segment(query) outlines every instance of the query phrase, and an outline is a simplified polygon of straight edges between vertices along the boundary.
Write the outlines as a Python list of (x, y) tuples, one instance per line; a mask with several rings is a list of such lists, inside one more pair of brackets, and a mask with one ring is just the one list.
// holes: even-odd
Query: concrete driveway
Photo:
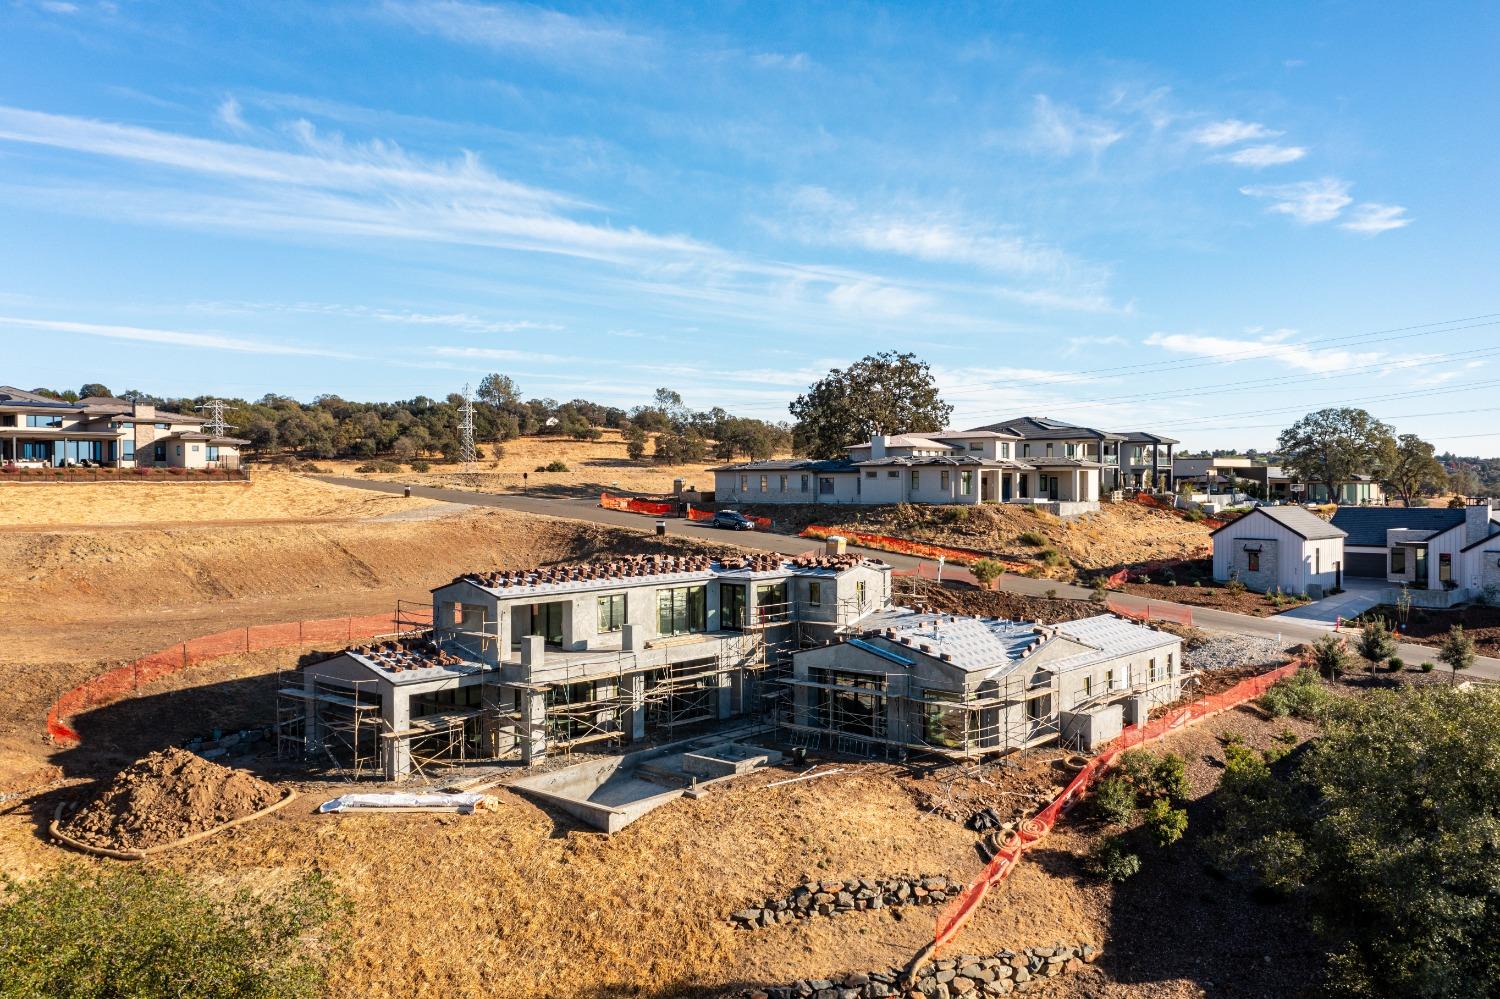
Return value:
[(1353, 579), (1346, 577), (1344, 581), (1345, 592), (1318, 600), (1278, 615), (1279, 619), (1332, 630), (1339, 620), (1346, 622), (1379, 604), (1388, 584), (1382, 580), (1368, 579)]

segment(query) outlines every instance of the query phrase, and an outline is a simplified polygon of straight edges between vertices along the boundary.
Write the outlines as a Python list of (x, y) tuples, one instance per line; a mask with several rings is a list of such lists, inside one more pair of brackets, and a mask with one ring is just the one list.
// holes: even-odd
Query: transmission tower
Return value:
[(459, 459), (464, 465), (466, 471), (471, 471), (477, 457), (474, 435), (474, 410), (469, 386), (466, 382), (463, 391), (463, 402), (459, 412), (459, 422), (458, 426), (460, 445)]
[(203, 404), (196, 406), (197, 410), (208, 412), (208, 419), (205, 426), (209, 434), (213, 437), (218, 438), (227, 436), (227, 431), (234, 428), (224, 422), (224, 413), (225, 401), (215, 398)]

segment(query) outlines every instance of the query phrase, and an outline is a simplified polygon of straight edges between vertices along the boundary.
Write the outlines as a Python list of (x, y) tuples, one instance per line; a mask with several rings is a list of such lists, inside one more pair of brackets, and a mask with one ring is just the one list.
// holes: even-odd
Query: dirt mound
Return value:
[(985, 591), (962, 585), (947, 586), (928, 580), (915, 578), (902, 581), (902, 591), (896, 595), (896, 602), (908, 607), (922, 606), (930, 610), (942, 613), (985, 616), (1050, 624), (1096, 616), (1108, 612), (1104, 605), (1086, 600), (1036, 597), (1002, 591)]
[(94, 846), (125, 850), (138, 850), (164, 844), (250, 814), (277, 802), (282, 796), (280, 789), (245, 772), (215, 764), (184, 750), (173, 748), (149, 754), (120, 773), (100, 795), (61, 826), (64, 834)]

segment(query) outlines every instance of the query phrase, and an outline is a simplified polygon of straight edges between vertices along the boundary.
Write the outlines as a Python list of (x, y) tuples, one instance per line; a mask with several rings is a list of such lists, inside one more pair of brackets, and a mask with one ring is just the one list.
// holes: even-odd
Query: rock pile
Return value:
[(769, 899), (762, 904), (734, 912), (729, 918), (736, 928), (749, 930), (819, 915), (830, 916), (839, 913), (911, 905), (939, 905), (961, 893), (965, 886), (944, 876), (926, 875), (899, 875), (894, 877), (873, 879), (861, 878), (838, 881), (809, 882), (797, 887), (785, 897)]
[(232, 769), (203, 759), (185, 750), (175, 748), (152, 753), (123, 770), (101, 794), (60, 826), (64, 834), (89, 845), (120, 850), (139, 850), (161, 845), (253, 813), (276, 803), (282, 796), (281, 790), (243, 770)]
[(1091, 944), (1067, 945), (1059, 943), (1052, 947), (1031, 947), (1019, 952), (1003, 951), (988, 957), (963, 956), (935, 961), (920, 967), (910, 988), (902, 986), (903, 971), (894, 970), (851, 973), (828, 979), (803, 979), (787, 985), (740, 992), (737, 999), (880, 999), (884, 997), (921, 997), (925, 999), (945, 999), (989, 997), (1031, 992), (1044, 982), (1075, 969), (1078, 962), (1091, 962), (1099, 952)]

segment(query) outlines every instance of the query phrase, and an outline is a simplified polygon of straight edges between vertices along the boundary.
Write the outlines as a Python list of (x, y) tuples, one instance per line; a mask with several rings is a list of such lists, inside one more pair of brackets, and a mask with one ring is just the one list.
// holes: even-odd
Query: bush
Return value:
[(1401, 672), (1405, 667), (1404, 660), (1398, 656), (1392, 655), (1387, 661), (1387, 667), (1390, 672)]
[(569, 472), (570, 468), (562, 460), (554, 460), (544, 466), (538, 466), (534, 471), (539, 473), (556, 472)]
[(1044, 564), (1050, 567), (1057, 567), (1065, 564), (1066, 560), (1061, 554), (1054, 549), (1048, 548), (1041, 552), (1039, 557), (1041, 558)]
[(1226, 591), (1236, 595), (1244, 594), (1247, 590), (1246, 585), (1240, 580), (1236, 578), (1226, 583), (1224, 588)]
[(1314, 643), (1312, 650), (1313, 659), (1320, 674), (1328, 679), (1337, 679), (1347, 668), (1349, 656), (1344, 640), (1335, 634), (1328, 633)]
[(1104, 821), (1114, 824), (1124, 825), (1133, 820), (1137, 810), (1136, 790), (1124, 776), (1114, 775), (1105, 778), (1100, 782), (1093, 795), (1093, 804), (1098, 814)]
[(1425, 662), (1421, 664), (1420, 669), (1422, 673), (1431, 673), (1435, 668), (1433, 662)]
[(994, 581), (1000, 578), (1005, 570), (1001, 563), (992, 559), (982, 558), (970, 565), (969, 570), (983, 589), (990, 589)]
[(429, 462), (424, 460), (415, 460), (410, 462), (409, 466), (412, 472), (424, 473), (430, 471), (431, 466)]
[(1184, 515), (1188, 521), (1196, 523), (1201, 522), (1207, 519), (1207, 515), (1200, 509), (1195, 507), (1189, 507), (1184, 510)]
[(1157, 755), (1138, 749), (1125, 752), (1120, 758), (1121, 772), (1136, 790), (1139, 798), (1147, 800), (1160, 799), (1181, 800), (1186, 798), (1188, 791), (1184, 759), (1177, 754), (1168, 752)]
[(241, 891), (226, 898), (208, 894), (186, 876), (150, 867), (93, 868), (71, 865), (24, 883), (0, 877), (0, 994), (17, 999), (150, 999), (189, 996), (205, 999), (297, 999), (322, 995), (327, 968), (342, 955), (347, 942), (329, 927), (347, 910), (324, 878), (312, 874), (270, 894)]
[(1182, 838), (1188, 828), (1188, 817), (1185, 809), (1172, 807), (1171, 802), (1164, 798), (1159, 798), (1148, 806), (1144, 825), (1152, 839), (1159, 847), (1165, 847), (1177, 842)]
[(1037, 531), (1028, 531), (1019, 535), (1017, 539), (1018, 543), (1027, 546), (1041, 548), (1046, 547), (1047, 543), (1045, 537)]
[(1257, 704), (1274, 717), (1296, 717), (1312, 720), (1319, 720), (1324, 717), (1337, 698), (1321, 684), (1316, 674), (1312, 670), (1302, 669), (1292, 676), (1279, 680), (1258, 699)]
[(400, 473), (403, 469), (399, 463), (386, 459), (379, 459), (359, 465), (354, 470), (359, 473), (370, 473), (374, 472), (385, 473)]
[(1111, 882), (1122, 882), (1140, 872), (1141, 864), (1140, 857), (1128, 850), (1121, 836), (1111, 836), (1101, 841), (1091, 853), (1086, 866), (1095, 875)]
[(1044, 595), (1048, 600), (1055, 600), (1058, 596), (1058, 592), (1056, 588), (1049, 588), (1044, 591)]

